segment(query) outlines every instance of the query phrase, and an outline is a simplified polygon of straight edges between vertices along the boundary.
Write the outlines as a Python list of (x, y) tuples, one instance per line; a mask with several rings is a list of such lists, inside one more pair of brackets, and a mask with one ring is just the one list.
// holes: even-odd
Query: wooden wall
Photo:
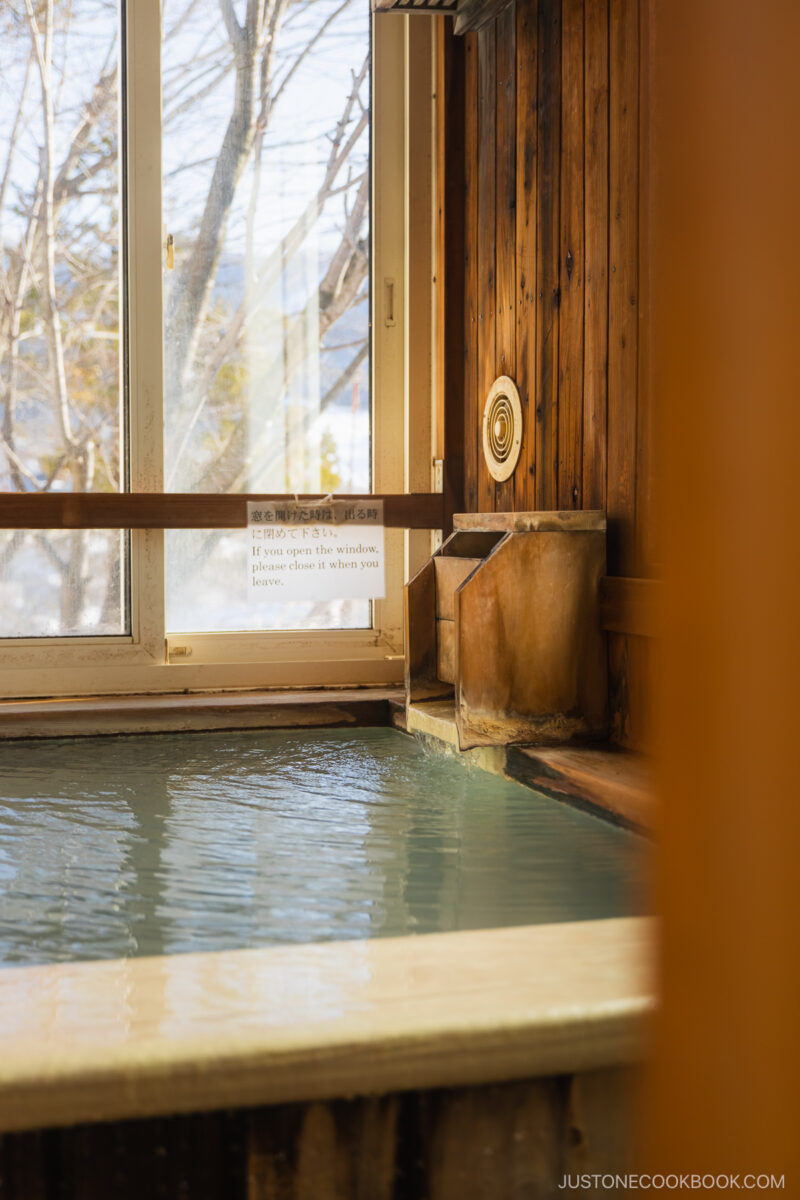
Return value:
[(461, 1088), (407, 1092), (383, 1096), (121, 1122), (0, 1135), (0, 1195), (9, 1200), (138, 1200), (148, 1197), (171, 1200), (515, 1200), (558, 1195), (564, 1174), (625, 1172), (633, 1166), (632, 1128), (641, 1085), (635, 1067), (617, 1067), (578, 1074)]
[[(513, 0), (509, 7), (479, 32), (447, 39), (445, 100), (451, 151), (446, 165), (451, 179), (444, 209), (453, 229), (444, 271), (449, 300), (463, 291), (463, 319), (458, 330), (446, 329), (446, 415), (454, 434), (447, 447), (460, 457), (452, 438), (463, 438), (463, 494), (467, 511), (604, 508), (609, 518), (608, 571), (615, 576), (646, 578), (657, 574), (652, 507), (651, 433), (641, 292), (648, 279), (644, 237), (647, 227), (646, 144), (639, 112), (646, 111), (647, 0), (622, 0)], [(648, 695), (653, 646), (642, 637), (609, 634), (613, 737), (629, 746), (649, 743)], [(524, 421), (521, 461), (510, 481), (496, 484), (484, 464), (481, 441), (482, 406), (494, 378), (508, 373), (520, 390)], [(463, 150), (453, 127), (463, 112)]]

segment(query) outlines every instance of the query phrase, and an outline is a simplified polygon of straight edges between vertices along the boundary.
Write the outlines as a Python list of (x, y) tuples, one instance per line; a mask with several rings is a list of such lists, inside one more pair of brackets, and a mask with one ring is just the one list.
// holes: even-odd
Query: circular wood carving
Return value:
[(494, 383), (489, 392), (484, 409), (482, 431), (484, 456), (489, 472), (495, 480), (502, 482), (513, 474), (519, 459), (522, 437), (522, 409), (518, 391), (512, 379), (507, 376), (501, 376)]

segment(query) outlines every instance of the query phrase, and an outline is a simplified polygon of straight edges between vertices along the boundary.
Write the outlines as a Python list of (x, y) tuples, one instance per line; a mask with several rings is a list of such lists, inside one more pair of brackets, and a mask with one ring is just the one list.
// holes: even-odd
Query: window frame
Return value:
[[(386, 530), (387, 599), (374, 601), (372, 629), (185, 634), (167, 634), (165, 627), (164, 529), (130, 530), (130, 635), (0, 639), (0, 695), (6, 697), (161, 692), (210, 689), (385, 684), (400, 682), (403, 672), (403, 582), (430, 553), (431, 535), (425, 531)], [(432, 431), (433, 257), (433, 119), (435, 23), (432, 19), (386, 13), (372, 23), (372, 328), (373, 492), (433, 491)], [(123, 62), (120, 108), (125, 137), (122, 185), (126, 190), (125, 249), (128, 353), (127, 362), (129, 489), (134, 493), (163, 491), (163, 376), (161, 158), (161, 49), (159, 0), (122, 0)], [(427, 337), (408, 343), (412, 283), (415, 306), (427, 305), (431, 316)], [(386, 320), (383, 280), (394, 280), (394, 320)], [(410, 82), (426, 94), (431, 122), (419, 121), (419, 95), (411, 96)]]

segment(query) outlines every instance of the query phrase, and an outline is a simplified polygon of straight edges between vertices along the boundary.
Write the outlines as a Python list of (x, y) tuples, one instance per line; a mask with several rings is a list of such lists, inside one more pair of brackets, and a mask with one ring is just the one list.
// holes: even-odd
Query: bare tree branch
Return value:
[(353, 0), (346, 0), (323, 22), (299, 54), (295, 56), (290, 67), (272, 98), (271, 103), (274, 107), (299, 68), (330, 26), (350, 4)]
[(27, 59), (24, 77), (14, 123), (9, 138), (9, 145), (4, 172), (0, 186), (0, 246), (2, 246), (2, 228), (5, 199), (17, 145), (17, 141), (24, 112), (24, 107), (32, 63), (32, 53)]
[(228, 37), (235, 51), (241, 50), (245, 41), (245, 32), (238, 23), (233, 6), (232, 0), (218, 0), (218, 3)]
[(61, 323), (56, 294), (55, 263), (54, 187), (55, 183), (54, 158), (54, 118), (50, 71), (53, 29), (53, 0), (45, 0), (45, 32), (42, 40), (31, 0), (25, 0), (31, 35), (40, 75), (45, 143), (41, 157), (42, 191), (42, 220), (44, 227), (44, 262), (45, 268), (44, 299), (47, 322), (48, 344), (56, 396), (57, 413), (62, 440), (66, 446), (75, 447), (76, 443), (71, 425), (71, 417), (64, 362)]
[(172, 479), (188, 440), (186, 434), (192, 430), (205, 403), (221, 363), (232, 351), (264, 296), (279, 278), (286, 262), (296, 254), (311, 227), (329, 198), (338, 173), (367, 126), (368, 118), (362, 114), (346, 141), (342, 144), (355, 101), (355, 96), (367, 75), (369, 60), (368, 55), (359, 71), (332, 140), (325, 175), (318, 191), (287, 233), (269, 255), (257, 277), (254, 290), (239, 306), (202, 377), (192, 390), (195, 397), (195, 407), (185, 426), (185, 434), (179, 450), (172, 458)]
[(235, 54), (236, 75), (234, 104), (209, 188), (196, 243), (173, 294), (175, 299), (166, 315), (165, 333), (172, 350), (166, 360), (166, 386), (168, 394), (179, 395), (183, 384), (187, 366), (192, 360), (222, 251), (223, 238), (235, 192), (251, 150), (254, 130), (255, 76), (260, 38), (259, 28), (250, 28), (246, 32), (239, 26), (230, 0), (218, 0)]

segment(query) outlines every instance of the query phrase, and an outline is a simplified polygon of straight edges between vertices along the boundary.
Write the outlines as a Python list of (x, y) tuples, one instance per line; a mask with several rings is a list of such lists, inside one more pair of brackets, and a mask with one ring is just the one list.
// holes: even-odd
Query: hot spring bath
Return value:
[(0, 750), (0, 965), (208, 951), (632, 916), (640, 906), (641, 838), (509, 781), (424, 749), (413, 739), (389, 728), (168, 735), (10, 743)]
[[(10, 1131), (129, 1121), (169, 1114), (273, 1113), (346, 1103), (335, 1097), (379, 1097), (401, 1106), (425, 1089), (469, 1089), (482, 1097), (488, 1085), (539, 1090), (549, 1112), (565, 1113), (561, 1080), (583, 1081), (604, 1115), (616, 1111), (619, 1069), (638, 1060), (652, 995), (646, 967), (651, 922), (640, 914), (644, 843), (633, 834), (511, 782), (426, 750), (406, 735), (384, 728), (366, 729), (195, 734), (9, 742), (0, 747), (0, 962), (0, 1128)], [(487, 1105), (510, 1137), (495, 1094)]]

